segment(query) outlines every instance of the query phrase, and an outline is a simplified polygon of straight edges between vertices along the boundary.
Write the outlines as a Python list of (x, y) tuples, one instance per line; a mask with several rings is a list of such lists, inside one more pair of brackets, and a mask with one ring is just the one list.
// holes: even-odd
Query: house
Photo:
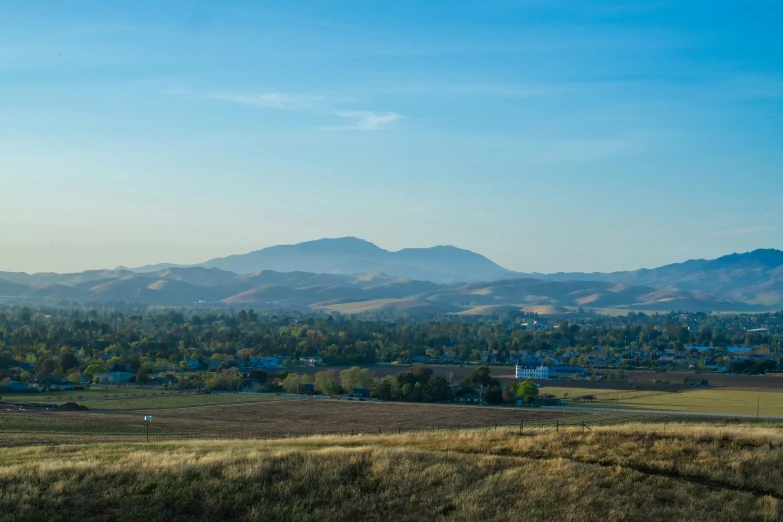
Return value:
[(7, 382), (0, 382), (0, 387), (3, 391), (22, 392), (27, 391), (31, 391), (30, 387), (27, 383), (21, 382), (12, 381), (8, 380)]
[(180, 362), (182, 363), (180, 364), (185, 363), (189, 371), (190, 370), (197, 370), (201, 367), (201, 363), (197, 360), (196, 360), (191, 359), (186, 361), (184, 360)]
[(357, 387), (353, 387), (352, 390), (352, 395), (365, 398), (369, 398), (370, 395), (372, 390), (368, 388)]
[(318, 357), (303, 357), (299, 359), (301, 363), (304, 364), (311, 366), (315, 366), (323, 364), (323, 362), (322, 358)]
[(279, 356), (265, 356), (263, 357), (250, 357), (249, 360), (250, 365), (255, 368), (278, 368), (283, 366), (284, 358)]
[(577, 372), (581, 377), (585, 377), (586, 373), (585, 369), (580, 366), (553, 366), (549, 368), (549, 373), (550, 377), (565, 378), (571, 378)]
[(48, 376), (46, 377), (33, 379), (31, 382), (32, 388), (39, 391), (48, 391), (71, 390), (76, 388), (77, 386), (69, 381), (64, 376)]
[(92, 376), (98, 383), (103, 384), (117, 384), (125, 382), (130, 382), (131, 378), (133, 377), (133, 373), (129, 372), (106, 372), (102, 373), (96, 373)]
[(469, 403), (480, 403), (482, 402), (480, 394), (465, 394), (456, 397), (454, 402)]
[(153, 377), (150, 381), (151, 384), (159, 386), (173, 385), (179, 383), (179, 379), (172, 377)]
[(240, 385), (241, 391), (246, 392), (254, 392), (258, 390), (256, 389), (262, 386), (257, 380), (248, 378), (243, 380)]
[(549, 380), (549, 367), (542, 365), (535, 367), (523, 365), (516, 365), (516, 379), (528, 379)]

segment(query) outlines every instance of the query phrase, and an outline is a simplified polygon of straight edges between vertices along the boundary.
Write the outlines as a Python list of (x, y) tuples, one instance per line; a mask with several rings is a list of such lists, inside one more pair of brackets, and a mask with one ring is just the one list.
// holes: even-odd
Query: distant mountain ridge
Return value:
[(511, 308), (563, 309), (569, 307), (723, 311), (774, 309), (783, 306), (783, 252), (769, 248), (709, 260), (691, 260), (650, 269), (609, 273), (524, 274), (508, 270), (478, 254), (451, 246), (405, 249), (392, 253), (364, 240), (350, 237), (271, 247), (246, 254), (216, 259), (194, 266), (179, 266), (167, 263), (134, 269), (94, 270), (73, 274), (38, 273), (0, 273), (0, 296), (27, 299), (66, 299), (78, 301), (127, 301), (185, 305), (199, 300), (214, 303), (327, 308), (345, 311), (391, 310), (473, 313)]
[(531, 274), (532, 277), (555, 281), (602, 281), (633, 285), (644, 285), (664, 289), (711, 293), (733, 301), (762, 306), (777, 306), (783, 304), (783, 251), (772, 249), (758, 249), (751, 252), (729, 254), (712, 260), (700, 259), (671, 264), (652, 269), (606, 273), (577, 273)]
[(170, 305), (188, 305), (198, 302), (259, 308), (327, 309), (348, 313), (383, 311), (470, 314), (504, 313), (511, 310), (532, 309), (573, 310), (583, 306), (587, 308), (624, 308), (628, 310), (743, 310), (745, 306), (701, 293), (660, 290), (644, 286), (617, 285), (613, 283), (590, 281), (557, 282), (526, 278), (506, 279), (488, 282), (442, 284), (407, 279), (380, 273), (350, 275), (301, 272), (281, 272), (266, 270), (250, 274), (238, 274), (214, 268), (194, 267), (177, 267), (144, 273), (136, 273), (126, 270), (91, 271), (73, 274), (36, 274), (0, 273), (0, 297), (34, 300), (93, 302), (129, 302)]
[[(263, 270), (286, 272), (299, 271), (317, 273), (342, 274), (346, 275), (378, 272), (401, 276), (409, 279), (433, 281), (438, 283), (489, 281), (512, 277), (519, 275), (498, 265), (482, 255), (452, 246), (438, 246), (427, 248), (408, 248), (397, 251), (387, 251), (370, 242), (354, 237), (344, 237), (331, 239), (322, 239), (290, 245), (277, 245), (248, 253), (213, 259), (195, 266), (215, 268), (240, 274), (254, 273)], [(132, 269), (137, 272), (155, 271), (175, 266), (168, 263)]]

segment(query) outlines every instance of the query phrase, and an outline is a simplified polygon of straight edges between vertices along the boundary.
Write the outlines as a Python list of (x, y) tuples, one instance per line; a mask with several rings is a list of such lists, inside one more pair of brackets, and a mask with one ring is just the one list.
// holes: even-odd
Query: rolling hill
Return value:
[(10, 282), (0, 272), (0, 294), (6, 298), (58, 301), (63, 300), (98, 302), (128, 302), (173, 305), (185, 305), (200, 302), (222, 305), (264, 308), (326, 309), (348, 313), (364, 312), (497, 314), (520, 309), (556, 313), (579, 308), (616, 308), (632, 310), (744, 310), (746, 305), (721, 299), (704, 293), (661, 289), (638, 285), (626, 285), (600, 281), (546, 281), (532, 278), (510, 279), (489, 282), (444, 284), (406, 279), (380, 273), (349, 275), (265, 270), (250, 274), (238, 274), (214, 268), (192, 267), (174, 267), (146, 273), (136, 273), (128, 270), (96, 271), (73, 274), (9, 274)]
[(660, 289), (707, 293), (721, 296), (728, 300), (761, 306), (777, 306), (783, 304), (783, 251), (772, 249), (760, 249), (747, 253), (736, 253), (709, 260), (691, 260), (651, 269), (608, 273), (575, 273), (533, 274), (533, 277), (554, 281), (606, 281), (630, 285), (643, 285)]
[(448, 246), (390, 252), (358, 238), (340, 238), (271, 247), (247, 254), (216, 259), (198, 266), (158, 265), (136, 269), (94, 270), (69, 274), (43, 273), (0, 273), (0, 298), (88, 301), (121, 301), (177, 305), (201, 302), (260, 307), (320, 308), (354, 313), (375, 311), (488, 314), (522, 309), (558, 313), (579, 307), (593, 309), (730, 311), (767, 310), (783, 305), (783, 251), (759, 250), (743, 254), (733, 254), (712, 260), (693, 260), (652, 269), (609, 273), (564, 273), (527, 275), (506, 270), (479, 254)]

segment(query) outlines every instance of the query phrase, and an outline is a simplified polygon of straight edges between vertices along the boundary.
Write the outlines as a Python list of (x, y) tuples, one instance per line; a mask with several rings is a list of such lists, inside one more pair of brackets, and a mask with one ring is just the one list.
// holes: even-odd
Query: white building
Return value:
[(549, 380), (549, 368), (543, 365), (536, 367), (517, 365), (516, 368), (516, 379), (526, 379)]

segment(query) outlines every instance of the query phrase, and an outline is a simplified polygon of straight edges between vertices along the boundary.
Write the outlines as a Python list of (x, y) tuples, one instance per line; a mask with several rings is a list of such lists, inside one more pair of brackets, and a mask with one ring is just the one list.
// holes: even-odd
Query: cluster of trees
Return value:
[(491, 404), (514, 404), (520, 399), (527, 403), (533, 403), (539, 395), (538, 387), (530, 380), (510, 382), (503, 388), (497, 379), (492, 377), (490, 367), (480, 366), (461, 382), (457, 394), (459, 395), (478, 392), (481, 396), (482, 401)]
[(339, 372), (335, 369), (320, 371), (312, 375), (305, 373), (300, 374), (286, 370), (272, 374), (257, 369), (244, 376), (234, 368), (226, 368), (213, 373), (193, 374), (178, 384), (182, 388), (203, 388), (211, 390), (235, 390), (248, 381), (256, 383), (257, 391), (277, 391), (290, 393), (334, 395), (364, 395), (368, 393), (371, 398), (390, 401), (429, 402), (447, 402), (465, 394), (480, 394), (483, 401), (492, 404), (513, 404), (520, 399), (527, 403), (533, 403), (539, 395), (539, 388), (530, 380), (512, 382), (502, 387), (498, 380), (492, 377), (489, 367), (479, 367), (460, 383), (454, 386), (444, 378), (433, 375), (432, 369), (414, 365), (407, 371), (401, 372), (395, 376), (389, 375), (378, 378), (370, 370), (357, 367), (348, 368)]
[(397, 400), (419, 402), (437, 402), (453, 400), (454, 394), (450, 383), (445, 379), (434, 375), (431, 369), (418, 366), (414, 366), (408, 371), (399, 373), (396, 377), (390, 376), (385, 376), (373, 387), (371, 396), (383, 400)]
[(733, 360), (728, 365), (728, 371), (732, 373), (755, 374), (763, 374), (769, 371), (774, 371), (778, 370), (778, 362), (770, 360), (759, 361), (755, 361), (747, 359)]
[[(671, 348), (681, 352), (689, 344), (714, 345), (718, 355), (726, 345), (760, 345), (779, 350), (783, 331), (783, 313), (747, 315), (668, 314), (652, 315), (631, 313), (623, 317), (583, 315), (576, 321), (562, 321), (547, 328), (535, 329), (524, 326), (538, 318), (535, 314), (512, 313), (505, 317), (414, 316), (406, 318), (343, 316), (321, 313), (277, 313), (242, 310), (163, 309), (121, 305), (90, 308), (0, 306), (0, 369), (22, 362), (36, 362), (35, 374), (58, 373), (68, 375), (98, 363), (108, 371), (128, 370), (150, 375), (192, 359), (204, 363), (216, 358), (236, 366), (254, 356), (280, 355), (293, 365), (301, 357), (321, 357), (326, 365), (370, 364), (379, 361), (405, 361), (417, 356), (476, 362), (491, 356), (500, 363), (511, 362), (526, 354), (545, 352), (559, 357), (570, 351), (580, 351), (570, 364), (586, 364), (580, 358), (593, 352), (595, 346), (608, 347), (613, 354), (621, 357), (626, 347), (647, 349), (649, 356), (638, 354), (622, 362), (630, 367), (655, 366), (656, 349)], [(769, 328), (769, 332), (748, 332), (757, 327)]]

